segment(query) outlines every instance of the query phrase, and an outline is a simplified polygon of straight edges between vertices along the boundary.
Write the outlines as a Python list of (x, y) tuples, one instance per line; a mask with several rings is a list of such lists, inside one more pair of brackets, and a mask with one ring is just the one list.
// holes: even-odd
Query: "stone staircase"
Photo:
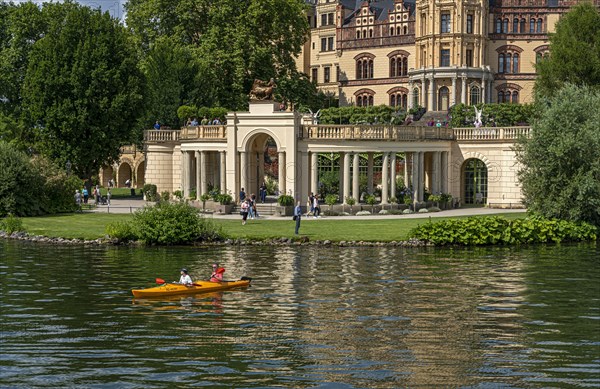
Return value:
[(411, 123), (411, 125), (420, 126), (426, 126), (433, 121), (433, 125), (437, 124), (438, 121), (444, 126), (450, 119), (447, 111), (427, 111), (419, 120)]
[[(256, 205), (257, 211), (259, 215), (259, 217), (262, 216), (271, 216), (275, 214), (275, 208), (278, 204), (275, 202), (270, 202), (262, 203), (258, 202)], [(232, 212), (232, 214), (239, 214), (240, 210), (240, 206), (241, 205), (237, 204), (233, 207)]]

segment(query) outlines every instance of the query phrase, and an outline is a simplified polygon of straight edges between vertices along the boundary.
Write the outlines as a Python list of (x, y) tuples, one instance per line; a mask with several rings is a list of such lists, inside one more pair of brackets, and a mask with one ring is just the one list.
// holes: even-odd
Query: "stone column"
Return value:
[[(487, 91), (488, 89), (488, 95), (487, 99), (488, 103), (491, 103), (492, 101), (492, 79), (490, 78), (488, 80), (488, 86)], [(493, 76), (489, 76), (491, 77)]]
[(432, 163), (433, 161), (432, 172), (431, 193), (436, 194), (440, 193), (441, 169), (441, 152), (436, 150), (433, 154)]
[(392, 151), (390, 161), (390, 198), (394, 197), (395, 199), (396, 195), (396, 153)]
[(317, 194), (318, 192), (318, 153), (312, 151), (311, 156), (310, 168), (311, 174), (311, 179), (310, 192)]
[(286, 179), (285, 158), (285, 152), (280, 151), (278, 154), (278, 164), (279, 190), (280, 194), (286, 194)]
[(429, 111), (433, 111), (436, 109), (434, 104), (435, 96), (435, 87), (434, 89), (435, 82), (433, 77), (429, 77), (428, 97), (428, 103), (427, 110)]
[(487, 103), (487, 92), (486, 83), (487, 85), (485, 74), (482, 78), (481, 82), (482, 88), (481, 96), (482, 100), (483, 103)]
[(202, 191), (201, 181), (205, 179), (205, 173), (206, 173), (202, 168), (202, 164), (201, 151), (195, 151), (195, 158), (196, 162), (195, 171), (195, 182), (196, 194), (196, 198), (198, 201), (200, 197), (203, 192)]
[(374, 163), (373, 152), (369, 152), (368, 154), (367, 173), (367, 193), (372, 195), (373, 191), (373, 169)]
[(452, 77), (452, 88), (450, 105), (452, 106), (456, 104), (456, 83), (457, 79), (456, 77)]
[(186, 198), (189, 196), (188, 177), (188, 152), (186, 151), (182, 151), (181, 168), (181, 184), (182, 188), (181, 188), (184, 198)]
[(413, 81), (409, 81), (408, 88), (409, 90), (407, 98), (408, 100), (407, 107), (409, 110), (413, 108), (414, 98), (413, 93), (414, 85)]
[(258, 164), (259, 164), (257, 182), (259, 187), (261, 186), (264, 180), (264, 151), (259, 151), (258, 156)]
[(198, 193), (198, 199), (200, 195), (208, 193), (207, 166), (207, 162), (208, 160), (206, 151), (201, 151), (200, 153), (201, 181), (201, 191), (196, 193)]
[(382, 187), (381, 204), (388, 204), (389, 188), (389, 182), (388, 184), (389, 178), (389, 152), (383, 152), (382, 177)]
[(440, 169), (441, 167), (440, 176), (441, 176), (440, 181), (440, 191), (443, 193), (448, 193), (448, 152), (444, 150), (441, 154)]
[(359, 183), (360, 169), (359, 171), (360, 163), (360, 158), (359, 153), (354, 153), (353, 162), (352, 186), (352, 197), (357, 201), (355, 202), (359, 202), (360, 195), (359, 190)]
[(461, 77), (462, 83), (461, 88), (461, 102), (462, 104), (466, 104), (467, 102), (466, 98), (467, 94), (467, 83), (466, 85), (467, 80), (466, 75), (462, 75)]
[(419, 152), (413, 152), (411, 157), (412, 163), (412, 170), (411, 174), (412, 178), (411, 180), (412, 182), (413, 204), (414, 206), (418, 200), (419, 190), (419, 184), (418, 186), (419, 178), (419, 170), (418, 166), (419, 158), (418, 159)]
[(409, 164), (409, 160), (412, 154), (413, 153), (405, 152), (404, 174), (404, 186), (407, 188), (411, 187), (410, 186)]
[(350, 176), (350, 162), (351, 154), (347, 152), (345, 154), (344, 152), (343, 169), (343, 177), (344, 175), (343, 184), (343, 196), (342, 203), (346, 205), (346, 198), (351, 196), (350, 195), (350, 183), (351, 185)]
[[(248, 153), (244, 151), (243, 151), (241, 152), (240, 153), (240, 191), (242, 187), (247, 194), (248, 188), (247, 188), (248, 166)], [(240, 201), (239, 197), (237, 201)]]
[(420, 196), (418, 197), (418, 201), (422, 202), (423, 200), (424, 202), (424, 180), (425, 176), (424, 171), (424, 156), (425, 152), (419, 152), (419, 163), (418, 161), (419, 179), (418, 184)]
[(221, 151), (219, 152), (220, 156), (220, 189), (221, 193), (226, 193), (227, 190), (226, 185), (226, 153), (225, 151)]
[(338, 172), (339, 184), (339, 197), (343, 202), (344, 194), (344, 157), (345, 153), (340, 151), (339, 156), (339, 168)]

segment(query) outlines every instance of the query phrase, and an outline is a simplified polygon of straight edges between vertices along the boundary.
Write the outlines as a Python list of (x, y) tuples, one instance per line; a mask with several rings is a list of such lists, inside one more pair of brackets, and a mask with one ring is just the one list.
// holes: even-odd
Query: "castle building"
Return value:
[(298, 69), (309, 75), (319, 89), (332, 96), (339, 97), (340, 105), (370, 106), (383, 104), (408, 109), (419, 106), (424, 107), (429, 111), (444, 111), (454, 104), (498, 103), (502, 102), (527, 103), (533, 101), (533, 87), (536, 76), (535, 65), (548, 51), (548, 33), (553, 32), (556, 23), (577, 1), (557, 0), (308, 0), (310, 7), (308, 14), (311, 32), (297, 63)]

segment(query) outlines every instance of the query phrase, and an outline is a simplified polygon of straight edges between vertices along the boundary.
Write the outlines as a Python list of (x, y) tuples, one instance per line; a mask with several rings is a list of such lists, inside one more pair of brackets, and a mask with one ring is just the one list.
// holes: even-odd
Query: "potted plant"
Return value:
[(333, 211), (332, 210), (332, 206), (337, 203), (339, 199), (338, 195), (332, 194), (328, 194), (325, 198), (325, 202), (329, 207), (329, 212)]
[(200, 200), (202, 201), (203, 207), (203, 211), (207, 210), (206, 209), (206, 201), (210, 199), (210, 194), (206, 193), (205, 193), (200, 196)]
[(281, 216), (290, 216), (293, 214), (294, 204), (294, 200), (293, 196), (284, 194), (283, 194), (278, 197), (277, 201), (278, 205), (276, 208), (276, 214), (279, 214)]
[(375, 195), (371, 194), (372, 195), (367, 195), (365, 198), (365, 202), (369, 205), (371, 206), (371, 213), (373, 213), (373, 207), (376, 202), (376, 198)]
[(227, 214), (231, 213), (231, 212), (233, 208), (232, 199), (233, 201), (233, 196), (229, 193), (221, 193), (213, 195), (213, 200), (219, 203), (217, 210), (220, 213)]
[(346, 197), (346, 202), (349, 206), (350, 204), (350, 211), (351, 215), (353, 212), (352, 206), (356, 204), (356, 199), (353, 197)]

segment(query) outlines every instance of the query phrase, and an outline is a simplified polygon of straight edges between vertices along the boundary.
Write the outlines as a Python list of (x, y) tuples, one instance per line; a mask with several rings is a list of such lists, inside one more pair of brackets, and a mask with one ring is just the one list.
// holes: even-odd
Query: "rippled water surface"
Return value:
[[(0, 387), (164, 387), (168, 386), (392, 388), (403, 387), (600, 387), (600, 249), (595, 245), (457, 250), (382, 248), (323, 248), (277, 247), (166, 248), (59, 247), (0, 240)], [(198, 280), (209, 274), (211, 263), (217, 259), (227, 268), (227, 278), (253, 277), (251, 289), (160, 300), (134, 300), (130, 289), (152, 286), (155, 277), (178, 280), (178, 269), (185, 265)]]

